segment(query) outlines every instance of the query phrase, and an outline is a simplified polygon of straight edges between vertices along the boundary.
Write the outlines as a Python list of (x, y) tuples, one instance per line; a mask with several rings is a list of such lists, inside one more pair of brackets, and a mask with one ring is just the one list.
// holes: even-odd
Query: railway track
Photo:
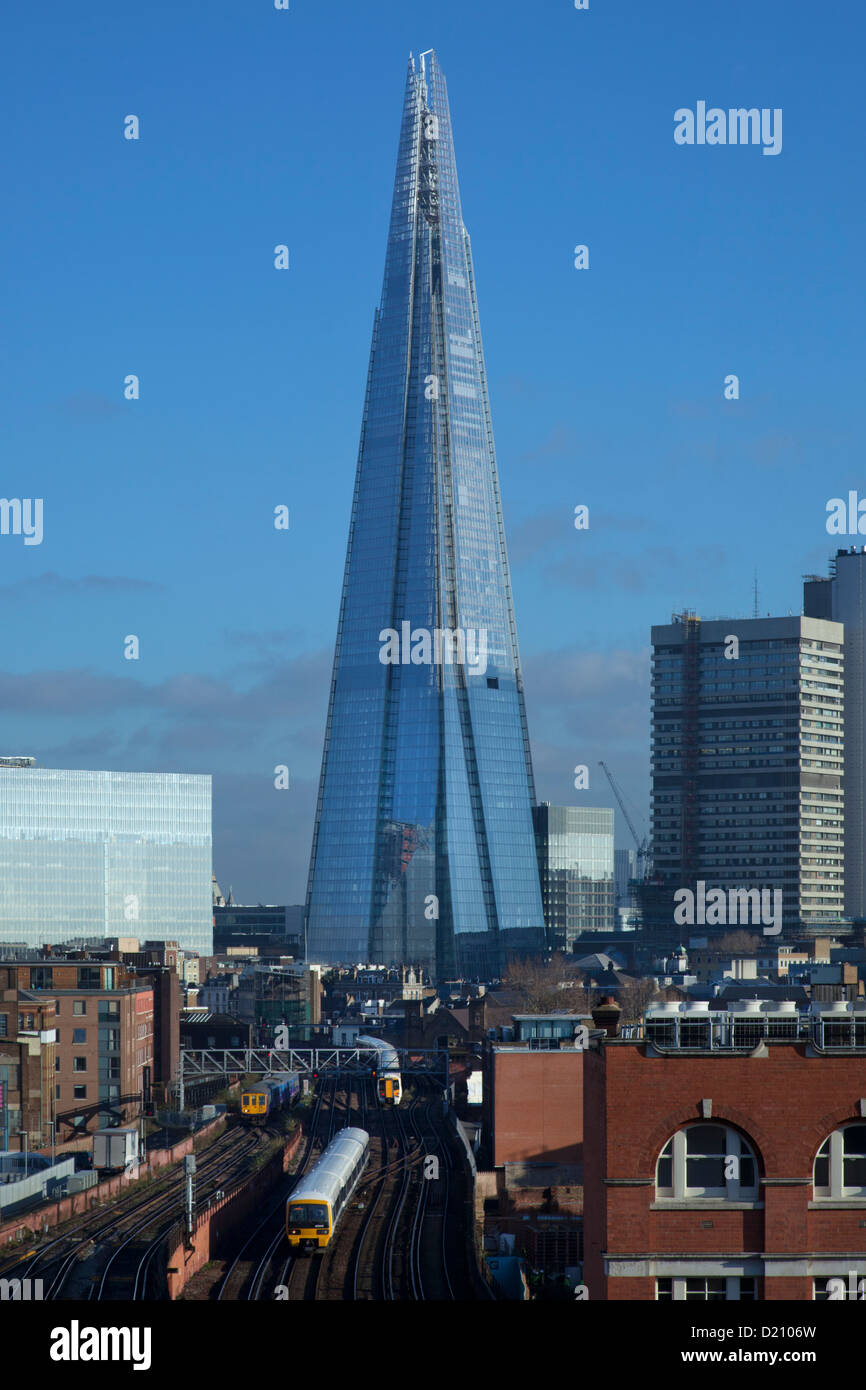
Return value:
[[(105, 1288), (101, 1278), (103, 1259), (107, 1254), (109, 1265), (120, 1249), (162, 1211), (173, 1211), (175, 1219), (184, 1180), (177, 1171), (137, 1192), (135, 1186), (118, 1202), (89, 1213), (71, 1229), (44, 1244), (27, 1263), (29, 1277), (37, 1270), (45, 1285), (44, 1298), (52, 1300), (99, 1297), (94, 1288), (94, 1278)], [(234, 1128), (229, 1130), (198, 1156), (199, 1173), (204, 1175), (204, 1192), (214, 1188), (232, 1165), (257, 1144), (244, 1131)]]
[[(241, 1245), (211, 1296), (224, 1301), (269, 1301), (277, 1297), (298, 1301), (409, 1301), (470, 1299), (487, 1296), (476, 1273), (474, 1280), (465, 1242), (466, 1188), (439, 1090), (425, 1082), (403, 1108), (383, 1107), (374, 1088), (364, 1077), (350, 1080), (340, 1091), (338, 1079), (322, 1084), (309, 1125), (302, 1159)], [(353, 1199), (344, 1212), (334, 1238), (324, 1251), (304, 1255), (290, 1250), (285, 1235), (285, 1201), (299, 1179), (342, 1127), (355, 1124), (370, 1134), (370, 1160)]]
[(294, 1257), (285, 1258), (285, 1203), (290, 1192), (310, 1164), (315, 1154), (322, 1151), (338, 1128), (348, 1121), (348, 1098), (344, 1107), (339, 1102), (336, 1077), (329, 1085), (320, 1089), (309, 1125), (305, 1147), (299, 1164), (288, 1181), (279, 1185), (279, 1194), (269, 1206), (263, 1218), (249, 1234), (225, 1272), (214, 1296), (220, 1301), (272, 1299), (276, 1286), (287, 1283)]

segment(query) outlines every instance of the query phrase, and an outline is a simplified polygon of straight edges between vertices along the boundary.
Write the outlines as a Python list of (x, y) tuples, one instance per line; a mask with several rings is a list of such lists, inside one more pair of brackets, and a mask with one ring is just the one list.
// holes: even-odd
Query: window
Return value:
[(755, 1277), (729, 1276), (691, 1276), (684, 1278), (678, 1277), (656, 1279), (656, 1301), (740, 1301), (757, 1299), (757, 1281)]
[(73, 1099), (85, 1099), (87, 1094), (87, 1088), (85, 1084), (73, 1085)]
[(101, 972), (99, 967), (79, 967), (78, 972), (78, 987), (86, 989), (99, 989), (101, 986)]
[(727, 1125), (695, 1124), (677, 1132), (665, 1145), (658, 1159), (656, 1173), (656, 1197), (662, 1199), (677, 1199), (756, 1200), (758, 1193), (758, 1175), (755, 1157), (744, 1137)]
[(0, 1014), (0, 1037), (4, 1037), (8, 1036), (8, 1015), (4, 1014)]
[(55, 1089), (55, 1100), (61, 1100), (61, 1088), (59, 1084), (56, 1084)]
[(78, 1072), (82, 1072), (87, 1070), (87, 1061), (86, 1057), (77, 1056), (73, 1058), (73, 1071)]
[(848, 1197), (866, 1199), (866, 1124), (852, 1124), (835, 1131), (824, 1141), (819, 1150), (814, 1163), (813, 1183), (814, 1199), (841, 1200)]
[(82, 1016), (86, 1014), (86, 1000), (73, 1000), (73, 1015)]
[(73, 1044), (82, 1044), (86, 1042), (86, 1028), (73, 1029)]
[[(58, 1072), (61, 1070), (61, 1061), (59, 1057), (56, 1057), (55, 1062), (55, 1071)], [(59, 1043), (59, 1032), (58, 1034), (58, 1045)]]

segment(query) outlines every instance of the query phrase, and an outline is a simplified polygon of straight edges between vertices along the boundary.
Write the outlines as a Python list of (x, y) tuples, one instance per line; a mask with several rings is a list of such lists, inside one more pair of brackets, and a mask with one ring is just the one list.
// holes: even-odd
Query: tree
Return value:
[(658, 996), (659, 992), (654, 980), (646, 977), (632, 978), (617, 993), (616, 998), (622, 1009), (621, 1023), (634, 1023), (642, 1021), (646, 1010)]
[(506, 979), (509, 986), (520, 996), (523, 1009), (528, 1013), (548, 1013), (552, 1012), (585, 1013), (590, 1012), (590, 1003), (581, 972), (575, 968), (564, 954), (558, 953), (546, 961), (540, 957), (512, 959), (508, 966)]

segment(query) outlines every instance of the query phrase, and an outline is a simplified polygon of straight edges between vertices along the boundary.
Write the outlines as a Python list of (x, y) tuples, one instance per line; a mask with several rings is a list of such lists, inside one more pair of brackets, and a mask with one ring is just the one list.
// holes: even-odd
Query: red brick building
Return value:
[(530, 1165), (580, 1165), (583, 1157), (583, 1107), (582, 1084), (583, 1053), (572, 1049), (539, 1051), (513, 1047), (494, 1047), (492, 1051), (493, 1163), (496, 1168), (511, 1163)]
[(584, 1058), (585, 1279), (591, 1299), (618, 1300), (744, 1299), (805, 1300), (828, 1297), (827, 1279), (838, 1278), (855, 1288), (866, 1275), (866, 1008), (861, 1001), (812, 1006), (810, 1015), (798, 1015), (793, 1005), (748, 1001), (711, 1015), (706, 1004), (670, 1004), (649, 1010), (639, 1037), (593, 1035)]
[(36, 1149), (47, 1142), (55, 1116), (54, 1097), (56, 1054), (55, 1000), (35, 991), (7, 987), (9, 982), (0, 971), (0, 1149)]
[[(33, 1147), (48, 1143), (48, 1114), (55, 1124), (57, 1145), (102, 1126), (138, 1118), (142, 1097), (148, 1094), (153, 1080), (154, 1054), (154, 992), (149, 982), (139, 981), (122, 963), (91, 958), (82, 954), (62, 957), (47, 954), (0, 962), (0, 1015), (24, 1015), (17, 1028), (27, 1033), (51, 1025), (53, 1076), (42, 1078), (43, 1135), (40, 1139), (35, 1121), (31, 1125)], [(35, 1000), (46, 1010), (46, 1021), (37, 1026)], [(5, 1026), (7, 1036), (12, 1037), (11, 1017)], [(52, 1108), (48, 1109), (46, 1098), (53, 1089)], [(28, 1004), (14, 1002), (22, 994)]]

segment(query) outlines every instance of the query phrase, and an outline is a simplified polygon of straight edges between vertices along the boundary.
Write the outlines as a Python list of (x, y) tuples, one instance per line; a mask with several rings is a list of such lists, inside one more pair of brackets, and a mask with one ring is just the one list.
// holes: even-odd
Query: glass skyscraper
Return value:
[(546, 923), (550, 945), (570, 952), (577, 937), (584, 931), (611, 931), (614, 926), (614, 811), (607, 808), (553, 806), (542, 802), (534, 812), (539, 869)]
[(212, 908), (211, 776), (47, 769), (0, 765), (0, 941), (20, 942), (32, 948), (82, 937), (131, 936), (144, 940), (172, 939), (183, 949), (208, 954), (212, 951)]
[(469, 238), (462, 221), (446, 85), (432, 51), (409, 65), (380, 309), (375, 317), (314, 835), (307, 899), (308, 959), (326, 962), (418, 962), (442, 978), (457, 973), (490, 977), (500, 971), (509, 953), (541, 948), (545, 939), (532, 821), (534, 788)]

